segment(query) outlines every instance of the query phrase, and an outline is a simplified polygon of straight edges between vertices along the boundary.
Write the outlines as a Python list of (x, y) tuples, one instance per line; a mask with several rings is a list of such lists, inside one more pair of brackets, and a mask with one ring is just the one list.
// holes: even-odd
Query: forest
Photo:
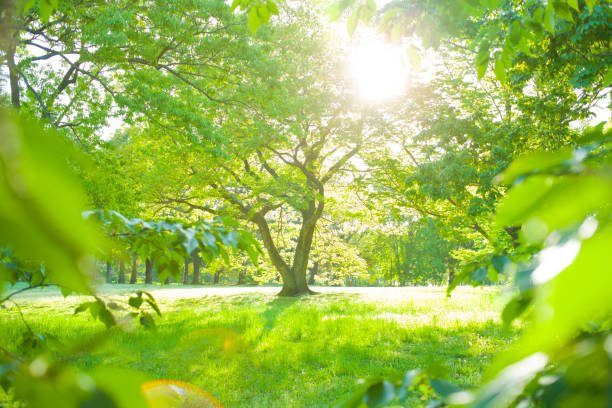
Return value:
[(608, 0), (0, 0), (0, 408), (359, 407), (583, 408), (612, 406), (612, 6)]

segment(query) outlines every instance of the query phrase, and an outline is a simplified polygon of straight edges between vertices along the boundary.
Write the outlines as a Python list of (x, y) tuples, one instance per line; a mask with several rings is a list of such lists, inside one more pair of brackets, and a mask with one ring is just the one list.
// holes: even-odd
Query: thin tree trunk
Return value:
[(9, 80), (11, 103), (16, 110), (20, 109), (20, 100), (19, 75), (15, 58), (16, 47), (19, 41), (21, 28), (23, 23), (16, 8), (16, 2), (2, 1), (0, 8), (2, 10), (0, 32), (0, 37), (5, 46), (3, 50), (6, 56), (6, 62), (9, 73)]
[(314, 285), (315, 283), (315, 276), (317, 275), (319, 266), (319, 261), (315, 261), (313, 266), (310, 270), (308, 282), (309, 285)]
[(199, 285), (200, 283), (200, 260), (199, 256), (196, 255), (193, 260), (193, 274), (191, 284), (195, 285)]
[(112, 279), (112, 273), (110, 260), (109, 262), (107, 259), (106, 264), (106, 281), (107, 283), (111, 283)]
[(130, 284), (135, 284), (137, 280), (137, 264), (138, 258), (136, 254), (132, 255), (132, 266), (130, 280)]
[(182, 275), (181, 278), (181, 282), (183, 285), (187, 284), (188, 280), (189, 270), (189, 258), (185, 258), (185, 262)]
[(145, 264), (145, 283), (147, 284), (151, 284), (152, 282), (152, 263), (150, 259), (146, 259)]
[(239, 285), (244, 284), (244, 273), (242, 270), (238, 275), (238, 279), (237, 284)]
[(19, 78), (14, 58), (15, 50), (14, 44), (10, 44), (5, 51), (6, 53), (7, 64), (9, 71), (9, 79), (11, 94), (11, 103), (15, 109), (20, 109), (20, 97), (19, 82)]
[(223, 271), (223, 268), (216, 270), (214, 274), (214, 278), (213, 282), (214, 284), (218, 284), (219, 282), (220, 276)]
[(125, 283), (126, 278), (125, 263), (122, 258), (119, 262), (119, 268), (118, 283)]

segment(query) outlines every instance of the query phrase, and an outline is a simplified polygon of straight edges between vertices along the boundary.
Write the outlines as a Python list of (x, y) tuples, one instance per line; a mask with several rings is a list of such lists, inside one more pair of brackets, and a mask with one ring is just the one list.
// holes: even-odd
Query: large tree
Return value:
[[(206, 149), (188, 135), (181, 138), (150, 121), (135, 142), (142, 145), (154, 143), (156, 156), (148, 160), (148, 177), (158, 182), (157, 203), (174, 211), (201, 212), (238, 217), (255, 225), (271, 262), (281, 277), (283, 285), (280, 295), (296, 295), (309, 292), (306, 274), (316, 225), (323, 214), (326, 200), (326, 188), (332, 180), (353, 169), (360, 150), (377, 143), (384, 132), (379, 110), (368, 108), (359, 101), (345, 74), (345, 51), (334, 48), (335, 39), (318, 24), (316, 15), (304, 10), (287, 10), (280, 23), (261, 30), (261, 48), (268, 50), (264, 60), (253, 58), (251, 66), (244, 73), (240, 93), (244, 104), (231, 104), (218, 111), (214, 119), (222, 143), (217, 150)], [(291, 257), (284, 257), (273, 239), (269, 224), (271, 215), (285, 204), (299, 215), (300, 222), (298, 237), (291, 247)]]

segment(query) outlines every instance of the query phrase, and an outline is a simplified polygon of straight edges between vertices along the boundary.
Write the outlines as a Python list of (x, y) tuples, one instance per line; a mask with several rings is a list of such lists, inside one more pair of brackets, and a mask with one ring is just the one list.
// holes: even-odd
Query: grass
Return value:
[[(76, 364), (83, 368), (102, 366), (129, 367), (143, 372), (155, 379), (173, 379), (189, 382), (210, 392), (227, 407), (318, 407), (331, 406), (355, 387), (356, 380), (363, 377), (393, 375), (414, 368), (442, 366), (447, 379), (464, 386), (476, 386), (493, 354), (507, 346), (517, 335), (516, 330), (503, 328), (499, 320), (500, 305), (495, 290), (459, 288), (449, 300), (445, 296), (445, 288), (316, 288), (320, 294), (298, 298), (278, 298), (273, 295), (279, 288), (209, 288), (114, 285), (101, 287), (101, 293), (107, 297), (125, 300), (125, 294), (135, 290), (150, 290), (156, 298), (163, 312), (156, 332), (140, 329), (130, 332), (111, 332), (103, 345), (78, 359)], [(64, 300), (55, 290), (44, 289), (15, 297), (33, 331), (52, 334), (69, 343), (95, 336), (104, 330), (103, 325), (84, 314), (73, 316), (74, 306), (85, 300), (74, 296)], [(0, 310), (0, 343), (14, 350), (25, 329), (20, 321), (17, 307)]]

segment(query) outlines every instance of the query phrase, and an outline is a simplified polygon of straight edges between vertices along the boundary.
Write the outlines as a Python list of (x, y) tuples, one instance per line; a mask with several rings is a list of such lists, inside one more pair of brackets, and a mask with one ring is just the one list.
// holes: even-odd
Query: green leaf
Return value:
[(47, 23), (48, 23), (53, 9), (51, 5), (48, 0), (39, 0), (38, 3), (39, 11), (39, 15), (42, 22)]
[(522, 29), (521, 24), (517, 21), (516, 21), (512, 23), (512, 24), (508, 34), (508, 39), (510, 43), (514, 46), (518, 44), (522, 36)]
[(497, 282), (499, 276), (497, 270), (493, 268), (488, 268), (487, 276), (490, 281), (493, 282)]
[(258, 8), (257, 13), (258, 11), (258, 15), (261, 17), (262, 23), (262, 24), (266, 24), (269, 20), (271, 14), (266, 4), (261, 4)]
[(366, 391), (363, 397), (363, 402), (367, 404), (370, 408), (383, 406), (390, 403), (395, 397), (395, 388), (391, 382), (385, 380), (372, 385), (366, 390)]
[(452, 394), (458, 393), (463, 391), (462, 389), (455, 385), (449, 382), (440, 379), (430, 378), (429, 381), (431, 386), (434, 390), (438, 396), (440, 396), (444, 401), (448, 401)]
[(157, 314), (159, 316), (161, 316), (162, 315), (158, 305), (154, 297), (148, 292), (141, 292), (147, 297), (146, 301), (154, 310)]
[(557, 15), (563, 19), (570, 22), (574, 22), (573, 16), (571, 11), (569, 7), (566, 3), (564, 3), (557, 1), (553, 1), (553, 7), (556, 14)]
[(21, 9), (24, 14), (26, 13), (32, 8), (36, 5), (36, 0), (28, 0), (25, 2), (20, 3), (23, 4), (23, 8)]
[(476, 282), (481, 283), (487, 278), (488, 274), (488, 268), (483, 266), (484, 267), (477, 268), (471, 275), (471, 277), (472, 281)]
[(503, 61), (502, 56), (500, 53), (496, 53), (495, 63), (494, 70), (496, 77), (501, 83), (505, 83), (506, 81), (506, 67)]
[(554, 25), (555, 27), (555, 13), (550, 1), (548, 5), (545, 9), (543, 20), (543, 24), (546, 29), (549, 33), (554, 34), (555, 32)]
[(419, 53), (416, 47), (411, 46), (407, 46), (407, 53), (410, 61), (414, 69), (418, 71), (420, 68), (421, 58)]
[(98, 309), (98, 318), (102, 323), (106, 325), (107, 328), (114, 326), (117, 324), (113, 316), (106, 306), (102, 303), (100, 301)]
[(576, 10), (576, 11), (580, 11), (579, 7), (578, 0), (567, 0), (567, 2), (568, 6)]
[(522, 293), (511, 299), (505, 306), (502, 312), (501, 317), (504, 324), (508, 325), (515, 319), (521, 315), (527, 308), (531, 304), (532, 296)]
[(156, 329), (156, 325), (154, 320), (152, 316), (150, 314), (143, 312), (140, 317), (139, 321), (142, 326), (148, 329)]
[(591, 14), (592, 14), (594, 7), (597, 3), (598, 0), (585, 0), (585, 4), (586, 4)]
[(277, 5), (274, 1), (268, 1), (267, 3), (267, 7), (269, 11), (272, 15), (278, 15), (279, 13), (279, 11)]
[(397, 398), (400, 403), (404, 402), (407, 398), (409, 394), (409, 388), (411, 387), (415, 380), (420, 374), (420, 370), (414, 369), (407, 372), (404, 377), (402, 383), (397, 391)]
[(252, 7), (249, 12), (248, 15), (248, 25), (250, 29), (253, 36), (254, 36), (259, 27), (262, 25), (262, 20), (259, 15), (256, 7)]
[(86, 374), (92, 378), (97, 387), (104, 391), (107, 395), (111, 397), (114, 403), (121, 408), (150, 408), (146, 402), (141, 391), (141, 385), (149, 380), (144, 374), (130, 370), (107, 367), (100, 367)]
[(139, 309), (143, 302), (142, 296), (140, 293), (139, 295), (132, 297), (129, 298), (128, 303), (130, 306), (136, 309)]
[(356, 28), (360, 17), (361, 9), (357, 7), (350, 15), (347, 22), (347, 29), (350, 36), (354, 34)]
[(335, 21), (342, 15), (345, 10), (351, 6), (354, 2), (354, 0), (337, 0), (328, 8), (327, 12), (331, 21)]
[(477, 55), (475, 59), (475, 63), (477, 68), (478, 79), (482, 79), (486, 72), (490, 59), (490, 49), (491, 43), (488, 41), (484, 41), (480, 43), (479, 49)]
[(77, 308), (75, 308), (74, 314), (77, 314), (88, 310), (91, 308), (92, 304), (96, 304), (95, 300), (94, 302), (88, 302), (80, 304)]
[(492, 258), (491, 263), (497, 272), (501, 274), (504, 274), (509, 266), (511, 265), (511, 261), (510, 260), (507, 256), (501, 255), (497, 255)]
[(80, 215), (86, 205), (85, 197), (79, 187), (80, 183), (66, 163), (69, 159), (76, 163), (85, 162), (78, 150), (59, 133), (46, 129), (26, 114), (10, 115), (0, 110), (0, 125), (4, 128), (3, 137), (4, 143), (0, 144), (0, 226), (0, 241), (7, 243), (13, 248), (16, 254), (31, 260), (45, 263), (49, 282), (59, 284), (65, 292), (90, 293), (89, 280), (85, 270), (92, 266), (86, 257), (106, 245), (100, 238), (93, 224), (84, 220)]
[(604, 209), (612, 200), (612, 184), (597, 176), (590, 175), (586, 176), (565, 176), (554, 179), (546, 176), (533, 176), (511, 190), (506, 196), (498, 207), (496, 216), (498, 225), (503, 226), (521, 225), (531, 219), (535, 218), (545, 223), (549, 231), (566, 227), (574, 223), (582, 221), (589, 215)]
[(508, 401), (512, 401), (522, 392), (524, 388), (546, 365), (548, 361), (547, 356), (543, 353), (536, 353), (508, 367), (500, 375), (480, 389), (477, 398), (470, 406), (470, 408), (489, 408), (507, 406)]
[(573, 157), (573, 151), (570, 147), (566, 147), (553, 152), (547, 151), (535, 151), (524, 155), (514, 160), (499, 178), (501, 183), (508, 185), (513, 183), (521, 176), (527, 175), (531, 173), (547, 171), (560, 165), (569, 160)]
[(361, 405), (365, 390), (363, 389), (359, 389), (351, 394), (349, 397), (336, 404), (333, 408), (356, 408)]

